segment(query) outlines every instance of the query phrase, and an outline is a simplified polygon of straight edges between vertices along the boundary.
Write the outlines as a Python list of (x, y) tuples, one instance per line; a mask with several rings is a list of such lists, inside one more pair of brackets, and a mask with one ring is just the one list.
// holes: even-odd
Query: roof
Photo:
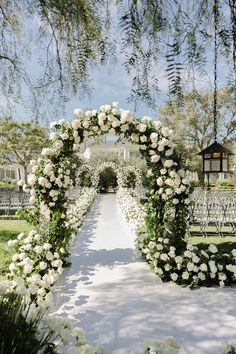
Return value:
[(214, 143), (210, 145), (206, 148), (202, 150), (202, 151), (197, 154), (200, 155), (201, 155), (209, 153), (219, 152), (226, 153), (230, 155), (234, 155), (233, 151), (232, 153), (231, 151), (215, 141)]

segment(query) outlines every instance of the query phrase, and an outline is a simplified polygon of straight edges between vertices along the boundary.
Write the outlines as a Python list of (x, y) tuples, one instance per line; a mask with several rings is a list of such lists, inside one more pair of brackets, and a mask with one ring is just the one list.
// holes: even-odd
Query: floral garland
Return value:
[(79, 168), (76, 175), (76, 181), (77, 185), (80, 185), (81, 183), (81, 176), (83, 172), (89, 172), (91, 176), (91, 178), (94, 174), (94, 167), (86, 163), (83, 163)]
[[(43, 229), (48, 244), (52, 245), (51, 254), (57, 252), (61, 258), (60, 249), (65, 249), (65, 257), (68, 253), (68, 245), (74, 231), (70, 224), (66, 222), (68, 203), (66, 192), (71, 186), (75, 185), (78, 162), (77, 154), (81, 144), (87, 139), (109, 133), (126, 139), (130, 142), (139, 145), (140, 153), (146, 161), (148, 169), (149, 186), (144, 202), (147, 215), (145, 221), (146, 227), (142, 250), (153, 263), (157, 274), (165, 281), (174, 281), (180, 285), (210, 284), (218, 283), (222, 286), (226, 283), (235, 282), (236, 274), (235, 253), (224, 255), (218, 255), (216, 246), (211, 246), (208, 252), (200, 251), (196, 246), (188, 245), (184, 238), (188, 224), (188, 206), (191, 201), (189, 197), (190, 189), (190, 182), (181, 159), (173, 144), (173, 132), (159, 121), (154, 121), (150, 118), (135, 119), (129, 111), (119, 109), (115, 103), (111, 105), (101, 106), (99, 111), (83, 111), (79, 109), (75, 109), (75, 119), (70, 122), (63, 120), (50, 124), (55, 131), (50, 134), (51, 146), (42, 150), (41, 157), (38, 161), (33, 162), (32, 173), (29, 178), (31, 196), (30, 200), (34, 207), (29, 213), (29, 217), (39, 229), (40, 238), (44, 240), (45, 236), (41, 235)], [(48, 227), (44, 227), (45, 223)]]
[[(122, 166), (119, 170), (117, 174), (117, 180), (119, 189), (120, 188), (129, 188), (129, 186), (130, 182), (133, 182), (134, 186), (135, 189), (140, 188), (142, 185), (142, 178), (141, 174), (139, 170), (133, 166), (129, 165), (130, 166)], [(133, 181), (131, 181), (130, 175), (135, 177)]]
[[(50, 290), (63, 271), (63, 263), (66, 253), (66, 249), (62, 247), (55, 249), (55, 245), (50, 241), (48, 233), (40, 233), (35, 230), (31, 230), (28, 234), (20, 233), (16, 240), (7, 241), (9, 246), (14, 246), (17, 251), (12, 257), (12, 261), (9, 267), (9, 272), (8, 277), (13, 280), (9, 289), (15, 291), (19, 294), (28, 297), (32, 295), (38, 305), (42, 307), (44, 303), (47, 303), (50, 298)], [(64, 227), (75, 232), (81, 225), (84, 217), (95, 197), (98, 192), (92, 188), (85, 188), (80, 196), (75, 203), (71, 203), (68, 207), (66, 214), (60, 216), (64, 219)]]
[(223, 287), (229, 279), (235, 282), (236, 270), (236, 249), (232, 250), (230, 255), (224, 256), (223, 260), (219, 255), (217, 247), (211, 243), (207, 251), (199, 251), (197, 247), (187, 243), (186, 249), (181, 256), (176, 254), (176, 250), (173, 246), (169, 246), (170, 242), (168, 238), (158, 238), (158, 243), (146, 236), (146, 227), (145, 220), (147, 217), (143, 205), (126, 189), (120, 189), (118, 192), (118, 201), (122, 211), (129, 223), (133, 225), (137, 235), (136, 242), (137, 247), (145, 257), (148, 262), (154, 270), (156, 274), (164, 280), (166, 276), (170, 280), (177, 283), (189, 285), (189, 280), (191, 280), (193, 285), (200, 282), (205, 283), (213, 281)]
[(118, 174), (119, 168), (117, 164), (113, 162), (104, 162), (95, 169), (91, 179), (92, 181), (92, 186), (97, 189), (99, 184), (100, 173), (106, 169), (106, 168), (110, 168), (113, 169), (114, 172)]

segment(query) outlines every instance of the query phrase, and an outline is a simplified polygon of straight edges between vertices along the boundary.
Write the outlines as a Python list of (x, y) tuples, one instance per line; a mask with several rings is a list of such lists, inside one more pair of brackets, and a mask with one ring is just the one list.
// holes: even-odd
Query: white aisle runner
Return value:
[(150, 270), (146, 263), (136, 256), (134, 245), (134, 235), (120, 214), (114, 194), (104, 194), (97, 197), (91, 210), (87, 215), (82, 228), (77, 237), (71, 252), (72, 266), (65, 270), (57, 283), (54, 292), (55, 306), (58, 314), (63, 314), (71, 318), (74, 325), (82, 327), (86, 331), (88, 340), (94, 345), (103, 345), (108, 354), (127, 354), (132, 350), (141, 350), (143, 341), (148, 338), (156, 339), (168, 336), (174, 336), (182, 345), (181, 353), (194, 354), (220, 354), (223, 342), (227, 340), (236, 346), (236, 289), (203, 288), (194, 290), (179, 287), (173, 284), (163, 284)]

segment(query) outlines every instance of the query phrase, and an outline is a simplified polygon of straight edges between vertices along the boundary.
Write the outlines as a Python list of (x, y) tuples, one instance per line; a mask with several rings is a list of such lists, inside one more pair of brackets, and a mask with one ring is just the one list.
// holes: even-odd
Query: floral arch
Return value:
[(140, 170), (131, 165), (127, 165), (129, 166), (123, 166), (119, 169), (117, 178), (118, 180), (118, 186), (122, 187), (123, 188), (129, 188), (129, 177), (131, 173), (134, 177), (134, 188), (137, 189), (141, 187), (142, 185), (142, 178)]
[[(40, 160), (33, 162), (32, 173), (29, 177), (31, 202), (35, 207), (28, 212), (27, 218), (34, 224), (36, 230), (31, 232), (26, 238), (23, 234), (19, 238), (22, 252), (27, 255), (27, 262), (23, 264), (22, 257), (19, 253), (13, 256), (13, 261), (10, 267), (10, 276), (14, 278), (22, 276), (27, 287), (39, 288), (44, 295), (61, 273), (64, 260), (68, 252), (69, 241), (78, 224), (71, 222), (71, 212), (66, 196), (66, 190), (75, 184), (77, 167), (76, 162), (76, 154), (80, 148), (80, 144), (89, 138), (103, 135), (107, 133), (114, 134), (126, 139), (130, 142), (139, 145), (140, 153), (146, 161), (148, 168), (149, 185), (145, 200), (145, 228), (139, 247), (156, 273), (160, 276), (163, 281), (173, 281), (178, 284), (191, 286), (209, 284), (228, 284), (236, 280), (236, 250), (226, 255), (219, 255), (215, 246), (211, 245), (207, 252), (202, 251), (186, 242), (184, 238), (188, 221), (188, 211), (190, 184), (187, 173), (184, 168), (181, 158), (175, 148), (173, 141), (173, 132), (159, 121), (153, 121), (148, 116), (141, 119), (135, 119), (129, 111), (119, 109), (113, 104), (100, 107), (99, 111), (83, 111), (79, 109), (75, 110), (75, 119), (70, 122), (63, 120), (50, 124), (54, 131), (50, 134), (51, 147), (43, 148)], [(91, 198), (95, 197), (92, 192)], [(82, 205), (81, 200), (77, 201)]]
[(87, 163), (82, 163), (82, 164), (78, 169), (76, 175), (76, 183), (79, 185), (81, 185), (81, 177), (84, 172), (88, 172), (90, 174), (91, 182), (92, 185), (92, 176), (94, 175), (95, 171), (94, 167)]
[(98, 189), (99, 181), (100, 177), (100, 173), (104, 171), (107, 168), (111, 168), (117, 175), (118, 173), (119, 167), (116, 163), (112, 162), (103, 162), (102, 164), (97, 167), (94, 171), (94, 173), (92, 177), (92, 186), (97, 189)]

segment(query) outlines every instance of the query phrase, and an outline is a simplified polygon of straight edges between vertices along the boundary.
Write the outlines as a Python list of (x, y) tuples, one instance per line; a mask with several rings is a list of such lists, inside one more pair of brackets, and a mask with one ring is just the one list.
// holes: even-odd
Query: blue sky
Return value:
[[(73, 118), (73, 112), (75, 108), (90, 109), (97, 109), (104, 104), (109, 104), (116, 100), (119, 104), (119, 107), (130, 110), (137, 116), (141, 116), (146, 115), (154, 118), (158, 118), (158, 113), (144, 104), (140, 104), (135, 112), (134, 103), (128, 103), (127, 100), (130, 94), (132, 87), (131, 79), (125, 71), (120, 58), (111, 70), (107, 67), (95, 67), (91, 73), (91, 85), (93, 88), (92, 97), (84, 99), (78, 94), (71, 98), (65, 105), (64, 109), (59, 111), (57, 115), (49, 113), (42, 117), (42, 121), (50, 121), (62, 118), (69, 120)], [(13, 103), (11, 109), (8, 109), (4, 97), (0, 97), (0, 113), (12, 115), (15, 119), (26, 120), (34, 118), (32, 112), (26, 109), (28, 95), (27, 90), (23, 87), (23, 100), (19, 104)], [(32, 54), (28, 58), (25, 64), (29, 73), (36, 77), (42, 69), (38, 62), (38, 49), (36, 45), (31, 42), (30, 47)], [(163, 67), (160, 66), (156, 68), (158, 72), (160, 95), (157, 103), (159, 108), (167, 100), (168, 84), (166, 74), (163, 70)], [(213, 87), (213, 54), (210, 48), (207, 66), (208, 76), (196, 82), (196, 87), (200, 88), (209, 89)], [(225, 83), (224, 75), (228, 68), (219, 62), (219, 87)], [(32, 30), (37, 33), (38, 20), (36, 17), (31, 24), (25, 24), (25, 29), (28, 33)]]

